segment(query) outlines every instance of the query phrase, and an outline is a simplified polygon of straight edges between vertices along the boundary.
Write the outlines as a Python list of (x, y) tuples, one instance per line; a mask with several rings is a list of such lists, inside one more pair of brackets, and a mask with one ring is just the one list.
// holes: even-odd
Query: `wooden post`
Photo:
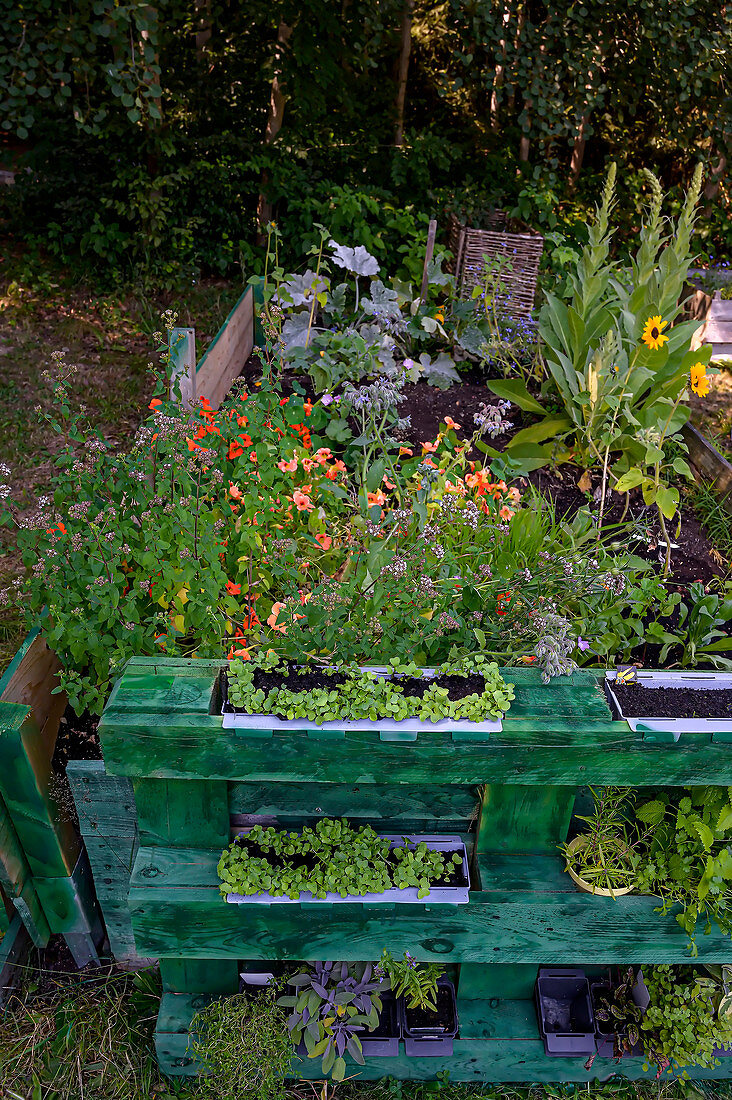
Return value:
[(437, 226), (437, 219), (431, 219), (429, 223), (424, 265), (420, 296), (423, 302), (426, 298), (429, 284), (428, 267), (433, 257)]
[(197, 398), (196, 385), (196, 367), (195, 330), (191, 328), (174, 328), (171, 332), (169, 348), (172, 368), (170, 383), (170, 391), (171, 399), (176, 400), (179, 392), (181, 402), (184, 408), (191, 408)]

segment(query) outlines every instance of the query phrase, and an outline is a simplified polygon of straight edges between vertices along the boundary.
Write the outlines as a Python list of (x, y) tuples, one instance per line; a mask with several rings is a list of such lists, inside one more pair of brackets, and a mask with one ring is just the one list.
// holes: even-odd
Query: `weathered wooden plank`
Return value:
[(240, 374), (252, 352), (254, 336), (254, 295), (251, 286), (242, 294), (198, 365), (196, 373), (197, 396), (208, 398), (212, 408), (216, 409), (223, 401), (233, 382)]
[(687, 423), (682, 429), (684, 440), (688, 447), (690, 460), (706, 479), (711, 481), (716, 492), (727, 499), (727, 505), (732, 511), (732, 466), (709, 440), (704, 437), (692, 424)]
[(23, 922), (33, 942), (36, 947), (45, 947), (50, 939), (51, 931), (32, 878), (25, 885), (20, 894), (12, 898), (13, 905)]
[(0, 797), (0, 885), (8, 896), (18, 895), (30, 877), (30, 870), (19, 840), (3, 802)]
[(132, 783), (127, 777), (107, 776), (103, 761), (72, 761), (66, 769), (88, 855), (96, 893), (112, 953), (118, 963), (133, 966), (144, 966), (150, 963), (149, 957), (137, 955), (127, 901), (130, 875), (137, 849), (137, 818)]
[(70, 874), (78, 858), (79, 844), (72, 824), (59, 808), (50, 792), (51, 764), (60, 718), (66, 705), (65, 695), (51, 691), (57, 684), (57, 658), (48, 648), (42, 636), (36, 632), (29, 645), (21, 647), (20, 659), (13, 662), (10, 676), (6, 675), (0, 703), (0, 792), (32, 871), (43, 877), (62, 877)]
[(224, 781), (198, 781), (141, 779), (134, 782), (140, 843), (144, 845), (173, 845), (181, 847), (195, 846), (204, 848), (227, 845), (229, 838), (229, 815), (227, 785)]
[(241, 783), (229, 783), (229, 809), (231, 814), (248, 814), (275, 817), (285, 824), (326, 816), (356, 819), (363, 818), (372, 823), (384, 821), (422, 821), (440, 825), (448, 831), (465, 830), (478, 811), (478, 791), (476, 787), (452, 786), (407, 787), (388, 784), (377, 786), (372, 785), (308, 783)]
[(537, 975), (537, 965), (530, 963), (500, 964), (482, 964), (462, 963), (459, 969), (457, 992), (461, 1024), (461, 1034), (465, 1037), (475, 1038), (480, 1036), (466, 1029), (462, 1006), (478, 1000), (482, 1004), (494, 998), (504, 999), (531, 999)]
[[(485, 1038), (460, 1038), (455, 1041), (453, 1055), (448, 1058), (407, 1058), (403, 1052), (395, 1059), (367, 1058), (364, 1068), (349, 1062), (347, 1072), (349, 1079), (378, 1080), (387, 1076), (404, 1080), (433, 1080), (447, 1071), (451, 1081), (488, 1082), (584, 1082), (623, 1078), (630, 1080), (655, 1079), (655, 1068), (643, 1069), (643, 1057), (624, 1058), (617, 1064), (611, 1059), (595, 1059), (591, 1071), (585, 1069), (585, 1058), (554, 1058), (545, 1056), (531, 1002), (501, 1001), (497, 1006), (487, 1008), (480, 1026)], [(200, 1068), (189, 1048), (189, 1031), (195, 1011), (203, 1006), (205, 998), (182, 994), (163, 995), (155, 1036), (156, 1051), (161, 1069), (170, 1076), (195, 1076)], [(732, 1059), (724, 1058), (718, 1067), (708, 1070), (690, 1068), (686, 1075), (693, 1080), (714, 1080), (732, 1078)], [(304, 1059), (294, 1056), (291, 1070), (292, 1078), (323, 1079), (319, 1059)]]
[(201, 960), (187, 958), (168, 958), (160, 960), (160, 971), (164, 992), (181, 993), (190, 992), (216, 994), (235, 994), (239, 988), (239, 968), (235, 959)]
[(209, 779), (258, 782), (397, 784), (428, 785), (438, 776), (440, 784), (478, 785), (488, 782), (500, 783), (574, 785), (596, 784), (641, 785), (732, 784), (732, 757), (722, 744), (713, 744), (709, 736), (685, 737), (676, 744), (635, 741), (624, 722), (610, 723), (578, 743), (569, 735), (550, 736), (544, 729), (526, 737), (525, 741), (508, 742), (506, 732), (484, 744), (456, 743), (443, 734), (413, 743), (373, 742), (369, 736), (354, 732), (335, 744), (277, 734), (265, 741), (247, 743), (230, 736), (230, 731), (207, 727), (205, 721), (192, 721), (189, 729), (161, 735), (152, 718), (149, 726), (128, 725), (123, 732), (108, 730), (104, 748), (108, 772), (139, 777)]
[[(408, 949), (419, 961), (556, 964), (682, 962), (688, 959), (688, 940), (673, 916), (656, 914), (657, 898), (631, 895), (615, 900), (593, 897), (575, 890), (558, 856), (504, 855), (490, 857), (496, 868), (487, 889), (472, 891), (470, 903), (464, 906), (416, 905), (372, 906), (318, 903), (234, 906), (224, 902), (219, 893), (216, 866), (219, 853), (190, 849), (139, 849), (128, 898), (138, 950), (162, 957), (280, 959), (377, 959), (385, 945), (397, 955)], [(729, 938), (716, 931), (698, 937), (699, 961), (711, 962), (728, 961), (731, 950)]]
[(20, 983), (20, 978), (24, 971), (23, 966), (31, 946), (31, 939), (19, 915), (16, 914), (5, 933), (0, 940), (0, 1007), (6, 1003), (11, 992)]
[(516, 784), (489, 784), (484, 789), (479, 820), (476, 849), (478, 854), (498, 851), (555, 852), (558, 844), (565, 841), (575, 798), (575, 787), (556, 785), (527, 786)]

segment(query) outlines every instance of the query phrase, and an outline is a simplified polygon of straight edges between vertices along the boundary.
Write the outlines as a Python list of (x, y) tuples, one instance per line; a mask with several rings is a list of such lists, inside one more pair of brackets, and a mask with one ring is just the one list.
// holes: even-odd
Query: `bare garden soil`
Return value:
[(658, 717), (699, 719), (716, 718), (732, 720), (732, 690), (722, 689), (656, 687), (647, 687), (639, 684), (627, 685), (613, 684), (613, 691), (621, 704), (624, 714), (629, 717)]

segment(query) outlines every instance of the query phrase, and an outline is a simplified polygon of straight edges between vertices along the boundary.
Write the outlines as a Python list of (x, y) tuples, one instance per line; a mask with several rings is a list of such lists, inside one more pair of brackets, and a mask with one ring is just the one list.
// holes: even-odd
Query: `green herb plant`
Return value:
[(582, 843), (575, 846), (565, 843), (559, 847), (565, 857), (567, 868), (571, 868), (578, 876), (595, 887), (611, 891), (633, 887), (646, 836), (630, 816), (629, 804), (636, 793), (631, 789), (616, 787), (591, 788), (594, 809), (591, 815), (578, 815), (578, 820), (584, 822), (587, 827), (580, 835)]
[(640, 1040), (640, 1022), (642, 1018), (642, 1010), (633, 998), (633, 988), (636, 982), (634, 969), (630, 967), (621, 972), (619, 981), (595, 986), (592, 991), (595, 1019), (606, 1026), (603, 1030), (608, 1034), (613, 1033), (614, 1059), (619, 1060), (624, 1053), (631, 1053)]
[[(300, 691), (289, 687), (274, 688), (265, 693), (263, 689), (254, 687), (256, 672), (260, 667), (276, 672), (280, 664), (270, 655), (250, 661), (232, 660), (229, 665), (229, 700), (234, 706), (250, 713), (273, 714), (288, 720), (305, 718), (317, 725), (329, 721), (366, 719), (372, 721), (388, 718), (397, 722), (414, 716), (422, 721), (436, 722), (447, 719), (464, 719), (475, 721), (498, 717), (507, 711), (514, 697), (513, 686), (503, 681), (497, 665), (480, 654), (439, 666), (435, 673), (461, 677), (479, 673), (485, 681), (482, 694), (473, 693), (459, 700), (450, 700), (447, 688), (432, 683), (421, 698), (405, 696), (399, 676), (421, 677), (416, 664), (402, 664), (399, 658), (392, 658), (390, 663), (395, 675), (389, 677), (353, 666), (336, 666), (323, 670), (325, 675), (345, 677), (345, 683), (334, 683), (333, 689), (321, 688)], [(305, 666), (293, 674), (294, 679), (311, 671)]]
[(310, 892), (314, 898), (324, 899), (329, 892), (342, 896), (381, 893), (392, 888), (417, 888), (419, 898), (426, 897), (432, 884), (445, 877), (451, 868), (463, 864), (460, 852), (445, 853), (431, 849), (425, 841), (392, 846), (390, 840), (380, 837), (369, 825), (353, 827), (345, 820), (323, 818), (313, 828), (305, 827), (300, 834), (258, 825), (234, 840), (222, 854), (217, 867), (222, 897), (232, 892), (247, 896), (263, 892), (296, 901), (302, 892)]
[(444, 971), (444, 967), (436, 963), (419, 964), (409, 952), (405, 951), (402, 959), (396, 960), (387, 949), (383, 949), (377, 970), (386, 975), (395, 996), (404, 998), (407, 1008), (436, 1010), (437, 983)]
[(200, 1080), (201, 1096), (218, 1100), (236, 1100), (239, 1096), (253, 1100), (284, 1100), (287, 1092), (285, 1083), (293, 1061), (293, 1048), (286, 1024), (286, 1014), (278, 1002), (276, 988), (267, 986), (255, 995), (243, 994), (212, 999), (210, 1003), (196, 1012), (192, 1022), (190, 1051), (199, 1058), (205, 1071)]
[(666, 913), (680, 906), (675, 918), (689, 936), (691, 955), (698, 954), (695, 936), (700, 921), (705, 933), (709, 933), (714, 922), (725, 935), (732, 935), (732, 787), (708, 786), (662, 792), (636, 809), (636, 819), (651, 830), (647, 851), (637, 869), (637, 887), (643, 893), (656, 895), (663, 900), (658, 912)]
[(643, 968), (643, 980), (650, 996), (650, 1002), (644, 1013), (640, 1026), (647, 1063), (656, 1065), (658, 1073), (683, 1071), (682, 1076), (689, 1077), (684, 1067), (691, 1066), (710, 1068), (719, 1064), (713, 1053), (715, 1047), (732, 1044), (732, 1004), (720, 977), (712, 972), (702, 973), (690, 966), (657, 965)]
[(287, 985), (294, 987), (294, 994), (281, 995), (276, 1003), (292, 1010), (286, 1025), (294, 1043), (304, 1043), (309, 1058), (322, 1058), (322, 1072), (337, 1081), (343, 1080), (346, 1068), (345, 1057), (346, 1052), (360, 1065), (364, 1064), (360, 1033), (376, 1029), (383, 1006), (381, 994), (389, 989), (389, 980), (369, 963), (327, 962), (314, 962), (312, 967), (287, 978)]

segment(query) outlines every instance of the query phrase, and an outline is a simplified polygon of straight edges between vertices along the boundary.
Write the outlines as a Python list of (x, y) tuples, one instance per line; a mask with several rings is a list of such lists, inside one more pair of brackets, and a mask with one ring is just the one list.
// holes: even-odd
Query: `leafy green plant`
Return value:
[(288, 1031), (285, 1012), (278, 1001), (276, 987), (266, 986), (253, 995), (248, 993), (212, 999), (209, 1004), (196, 1012), (192, 1021), (190, 1051), (198, 1057), (205, 1071), (199, 1087), (203, 1096), (231, 1100), (241, 1096), (259, 1100), (283, 1100), (287, 1092), (285, 1082), (293, 1062), (293, 1047)]
[(633, 998), (633, 990), (636, 980), (634, 969), (630, 967), (620, 973), (618, 981), (607, 984), (601, 983), (592, 987), (592, 994), (596, 1022), (606, 1025), (602, 1030), (613, 1035), (613, 1055), (617, 1060), (625, 1053), (631, 1053), (639, 1041), (642, 1010)]
[[(679, 298), (691, 261), (690, 245), (703, 173), (699, 164), (680, 215), (667, 237), (661, 211), (664, 193), (655, 177), (647, 172), (652, 194), (640, 232), (640, 244), (627, 271), (617, 270), (609, 258), (611, 237), (610, 218), (614, 204), (615, 166), (610, 169), (595, 222), (587, 228), (589, 240), (569, 281), (570, 290), (563, 299), (549, 291), (539, 316), (539, 332), (549, 373), (563, 406), (562, 412), (516, 434), (508, 449), (529, 443), (537, 447), (543, 439), (565, 435), (585, 468), (597, 464), (601, 470), (601, 523), (608, 483), (620, 493), (641, 486), (646, 505), (655, 505), (667, 544), (665, 520), (673, 517), (679, 504), (679, 492), (668, 480), (673, 476), (691, 477), (679, 431), (690, 413), (683, 400), (689, 380), (696, 388), (705, 372), (711, 349), (689, 350), (696, 321), (676, 322), (667, 336), (663, 331), (680, 314)], [(548, 462), (551, 452), (542, 449)]]
[(720, 980), (710, 973), (704, 974), (689, 966), (656, 965), (643, 968), (643, 980), (651, 999), (641, 1021), (641, 1036), (647, 1061), (657, 1066), (659, 1077), (666, 1069), (670, 1072), (689, 1066), (712, 1067), (719, 1064), (713, 1053), (715, 1046), (728, 1046), (732, 1041), (732, 1007)]
[(429, 894), (430, 884), (441, 879), (452, 865), (458, 866), (463, 862), (461, 853), (445, 853), (432, 849), (425, 843), (395, 845), (380, 836), (369, 826), (352, 827), (346, 821), (323, 818), (314, 828), (306, 827), (299, 834), (279, 831), (271, 827), (256, 826), (233, 841), (223, 853), (218, 865), (221, 894), (236, 893), (248, 896), (262, 892), (297, 900), (301, 892), (309, 892), (316, 898), (325, 898), (330, 891), (341, 896), (380, 893), (392, 888), (417, 887), (419, 898)]
[(695, 956), (698, 952), (695, 938), (699, 922), (703, 922), (704, 932), (709, 934), (713, 921), (724, 934), (732, 935), (732, 856), (729, 851), (732, 838), (732, 788), (709, 786), (660, 793), (636, 809), (636, 819), (652, 830), (646, 853), (637, 870), (637, 885), (640, 892), (657, 895), (663, 900), (658, 912), (666, 913), (680, 906), (675, 918), (689, 937), (691, 953)]
[(294, 987), (295, 994), (279, 996), (277, 1003), (292, 1010), (286, 1024), (294, 1043), (304, 1042), (308, 1057), (322, 1059), (322, 1072), (337, 1081), (343, 1080), (346, 1068), (344, 1055), (348, 1053), (360, 1065), (365, 1064), (359, 1033), (376, 1029), (382, 1007), (381, 994), (389, 989), (389, 981), (369, 964), (341, 962), (315, 962), (312, 967), (287, 979), (287, 984)]
[(444, 967), (436, 963), (419, 964), (407, 950), (401, 960), (395, 960), (388, 950), (383, 949), (376, 972), (382, 973), (387, 977), (395, 996), (404, 998), (407, 1007), (411, 1009), (426, 1008), (436, 1012), (437, 983), (444, 971)]
[(592, 815), (578, 815), (577, 820), (584, 822), (586, 827), (575, 840), (560, 846), (566, 861), (567, 869), (571, 868), (577, 876), (596, 888), (612, 891), (634, 887), (644, 838), (636, 823), (628, 820), (629, 806), (635, 793), (632, 789), (615, 787), (591, 788), (594, 809)]
[[(245, 662), (234, 660), (229, 665), (229, 700), (236, 707), (252, 713), (275, 714), (286, 719), (306, 718), (317, 724), (329, 721), (364, 719), (375, 721), (385, 718), (399, 721), (412, 716), (432, 722), (458, 718), (476, 721), (499, 716), (507, 711), (514, 697), (512, 684), (505, 684), (496, 664), (478, 654), (440, 666), (436, 671), (436, 678), (443, 674), (465, 678), (473, 673), (483, 677), (484, 687), (482, 694), (473, 693), (458, 700), (450, 700), (447, 689), (432, 682), (421, 697), (405, 696), (401, 681), (404, 677), (421, 678), (421, 672), (416, 665), (404, 665), (397, 656), (389, 661), (394, 674), (388, 678), (370, 670), (334, 665), (322, 670), (324, 677), (334, 677), (334, 688), (311, 688), (300, 691), (289, 687), (272, 688), (267, 692), (254, 686), (258, 669), (276, 672), (281, 665), (275, 655), (268, 654), (263, 658)], [(307, 665), (292, 670), (293, 677), (306, 676), (311, 670)]]

